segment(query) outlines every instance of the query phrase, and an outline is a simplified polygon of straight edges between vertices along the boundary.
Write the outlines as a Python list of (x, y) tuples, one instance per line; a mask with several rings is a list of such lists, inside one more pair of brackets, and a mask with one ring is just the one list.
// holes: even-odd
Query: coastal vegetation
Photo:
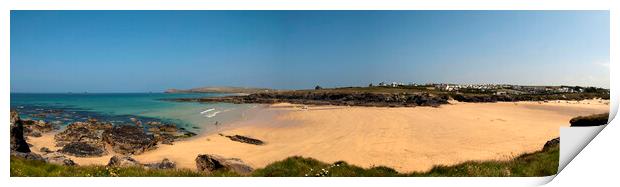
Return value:
[(168, 100), (186, 102), (219, 102), (234, 103), (238, 104), (243, 103), (255, 103), (270, 104), (282, 102), (297, 104), (320, 105), (372, 106), (385, 107), (403, 107), (426, 106), (436, 107), (444, 104), (448, 104), (448, 100), (452, 99), (461, 102), (500, 102), (533, 101), (565, 100), (578, 101), (589, 99), (609, 99), (609, 90), (600, 88), (588, 87), (589, 88), (575, 87), (542, 87), (526, 88), (514, 86), (509, 87), (501, 86), (490, 88), (464, 88), (456, 90), (446, 89), (440, 85), (421, 85), (411, 86), (405, 85), (383, 86), (374, 86), (370, 85), (367, 87), (353, 87), (325, 88), (318, 86), (313, 89), (303, 90), (290, 90), (268, 91), (243, 95), (216, 97), (194, 98), (185, 98), (165, 99)]
[(390, 167), (379, 166), (364, 168), (341, 161), (330, 163), (321, 162), (315, 159), (295, 156), (270, 164), (247, 175), (240, 175), (229, 170), (218, 170), (208, 173), (184, 169), (147, 169), (143, 167), (120, 167), (98, 166), (67, 166), (52, 164), (36, 160), (29, 160), (11, 156), (10, 161), (10, 176), (15, 177), (36, 176), (38, 177), (49, 176), (104, 177), (130, 177), (142, 176), (165, 177), (232, 176), (279, 177), (409, 177), (443, 176), (454, 177), (502, 177), (517, 176), (521, 177), (536, 176), (549, 176), (557, 173), (559, 160), (559, 142), (548, 144), (540, 151), (524, 154), (507, 161), (471, 161), (452, 166), (435, 166), (430, 171), (422, 172), (400, 173)]
[(597, 114), (586, 116), (579, 116), (574, 118), (570, 120), (570, 123), (572, 127), (594, 126), (598, 126), (607, 124), (608, 123), (609, 113), (603, 113), (601, 114)]

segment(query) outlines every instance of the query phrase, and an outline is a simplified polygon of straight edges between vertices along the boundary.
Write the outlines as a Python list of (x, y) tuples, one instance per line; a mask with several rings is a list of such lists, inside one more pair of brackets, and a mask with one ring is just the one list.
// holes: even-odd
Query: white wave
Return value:
[(214, 117), (219, 113), (222, 111), (216, 111), (214, 112), (213, 112), (209, 114), (205, 115), (205, 117), (210, 118)]
[(209, 112), (215, 110), (215, 108), (210, 108), (204, 111), (200, 112), (200, 114), (204, 114)]

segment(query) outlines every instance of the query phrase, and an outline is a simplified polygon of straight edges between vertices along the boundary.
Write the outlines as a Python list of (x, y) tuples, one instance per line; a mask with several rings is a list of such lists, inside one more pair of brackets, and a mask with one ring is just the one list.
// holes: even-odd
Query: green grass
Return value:
[[(208, 176), (204, 173), (194, 171), (186, 169), (164, 169), (160, 170), (150, 169), (146, 169), (139, 167), (131, 167), (121, 168), (101, 166), (64, 166), (46, 163), (41, 161), (27, 160), (15, 157), (10, 157), (10, 176), (15, 177), (27, 177), (31, 176), (36, 177), (191, 177)], [(237, 176), (237, 174), (231, 172), (223, 171), (221, 172), (217, 172), (209, 176)]]
[[(512, 176), (525, 177), (553, 175), (557, 173), (559, 161), (559, 145), (555, 145), (547, 150), (524, 154), (508, 161), (471, 161), (452, 166), (437, 166), (426, 172), (400, 173), (390, 167), (379, 166), (368, 168), (363, 168), (341, 161), (333, 163), (326, 163), (310, 158), (295, 156), (270, 164), (265, 167), (254, 171), (250, 176), (269, 177), (301, 177), (308, 176), (316, 177), (321, 176), (344, 177), (402, 177), (406, 176), (423, 177), (430, 176), (471, 177), (495, 177)], [(11, 177), (22, 176), (61, 176), (65, 177), (76, 176), (87, 177), (91, 176), (112, 177), (123, 177), (127, 176), (136, 177), (185, 177), (208, 176), (240, 176), (234, 173), (226, 171), (219, 171), (208, 175), (204, 173), (185, 169), (151, 170), (137, 167), (119, 168), (100, 166), (63, 166), (11, 157), (10, 162), (10, 173)]]
[(559, 145), (555, 145), (547, 150), (524, 154), (508, 161), (483, 161), (477, 162), (471, 161), (452, 166), (437, 166), (427, 172), (404, 174), (407, 176), (442, 176), (459, 177), (463, 176), (488, 177), (525, 177), (548, 176), (557, 174), (559, 163)]
[(306, 158), (295, 156), (268, 165), (264, 168), (256, 170), (253, 172), (252, 176), (281, 177), (293, 177), (316, 176), (323, 176), (346, 177), (356, 176), (360, 177), (379, 176), (395, 176), (399, 174), (393, 169), (386, 167), (374, 167), (367, 169), (352, 165), (350, 165), (345, 162), (341, 161), (329, 164), (310, 158)]

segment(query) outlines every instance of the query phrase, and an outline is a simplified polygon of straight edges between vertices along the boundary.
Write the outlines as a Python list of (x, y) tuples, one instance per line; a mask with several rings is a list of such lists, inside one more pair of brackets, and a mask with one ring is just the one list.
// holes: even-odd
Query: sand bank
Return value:
[[(195, 159), (197, 155), (206, 153), (239, 158), (257, 169), (268, 164), (295, 155), (314, 158), (327, 162), (342, 160), (364, 167), (383, 165), (394, 168), (400, 172), (423, 171), (430, 169), (434, 165), (451, 165), (472, 160), (507, 160), (522, 153), (540, 150), (546, 141), (559, 136), (559, 126), (569, 126), (568, 120), (576, 116), (607, 112), (609, 108), (608, 101), (553, 102), (454, 103), (436, 108), (429, 107), (397, 108), (327, 106), (313, 106), (305, 107), (287, 104), (274, 104), (257, 111), (252, 118), (240, 122), (226, 129), (220, 129), (220, 133), (227, 135), (239, 134), (263, 140), (267, 143), (260, 146), (234, 142), (213, 132), (169, 145), (159, 145), (158, 149), (133, 157), (144, 163), (160, 161), (164, 157), (176, 162), (178, 167), (195, 169)], [(33, 144), (35, 152), (42, 146), (53, 147), (53, 134), (46, 134), (40, 138), (30, 138), (29, 143)], [(112, 155), (97, 158), (72, 158), (80, 165), (97, 164), (106, 164)]]

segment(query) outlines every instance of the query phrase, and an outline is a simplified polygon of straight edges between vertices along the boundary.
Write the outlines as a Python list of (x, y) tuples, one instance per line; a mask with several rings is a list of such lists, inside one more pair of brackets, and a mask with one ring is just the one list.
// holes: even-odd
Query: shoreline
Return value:
[[(239, 121), (221, 130), (202, 133), (194, 137), (174, 142), (174, 145), (158, 145), (158, 148), (132, 157), (143, 163), (158, 162), (165, 157), (177, 163), (178, 168), (196, 169), (194, 160), (197, 154), (217, 154), (225, 157), (238, 158), (255, 168), (259, 168), (276, 161), (292, 156), (310, 157), (326, 162), (333, 162), (341, 160), (366, 168), (381, 165), (391, 167), (400, 172), (425, 171), (436, 165), (451, 165), (474, 160), (507, 160), (522, 153), (538, 151), (546, 141), (559, 136), (559, 126), (568, 126), (570, 118), (583, 115), (609, 111), (608, 100), (597, 100), (588, 104), (572, 102), (512, 102), (490, 103), (468, 103), (456, 102), (438, 107), (402, 107), (390, 108), (384, 107), (308, 106), (289, 104), (276, 104), (264, 105), (246, 120)], [(28, 137), (35, 153), (40, 153), (39, 148), (46, 145), (54, 145), (53, 134), (48, 133), (39, 138)], [(217, 134), (248, 136), (265, 141), (266, 145), (255, 145), (239, 143)], [(69, 157), (81, 165), (97, 164), (105, 165), (114, 154), (109, 154), (98, 158), (85, 158)]]

